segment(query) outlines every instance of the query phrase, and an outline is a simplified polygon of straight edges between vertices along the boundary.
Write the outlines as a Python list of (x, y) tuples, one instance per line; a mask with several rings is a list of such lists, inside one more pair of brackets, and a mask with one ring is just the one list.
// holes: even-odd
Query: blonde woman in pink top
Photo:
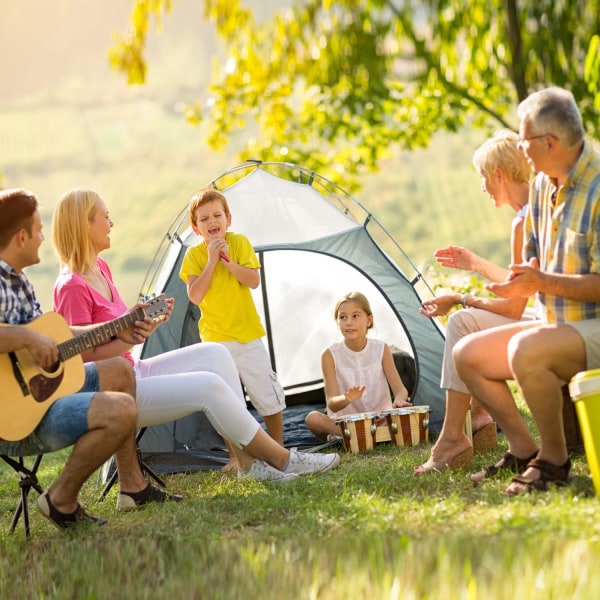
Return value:
[[(118, 338), (81, 354), (86, 361), (124, 355), (132, 361), (136, 377), (137, 427), (145, 427), (175, 420), (196, 412), (204, 413), (213, 426), (227, 442), (235, 456), (239, 479), (249, 478), (272, 481), (287, 481), (301, 474), (326, 471), (338, 465), (338, 454), (305, 453), (285, 448), (270, 437), (247, 410), (235, 364), (226, 348), (216, 343), (204, 342), (166, 352), (150, 358), (136, 359), (129, 354), (130, 347)], [(53, 292), (53, 306), (71, 325), (101, 323), (122, 315), (127, 309), (114, 284), (108, 265), (98, 254), (111, 246), (110, 236), (113, 224), (104, 201), (95, 191), (78, 189), (65, 193), (55, 205), (52, 227), (52, 241), (62, 267)], [(127, 504), (120, 494), (121, 508), (136, 508), (132, 503)]]

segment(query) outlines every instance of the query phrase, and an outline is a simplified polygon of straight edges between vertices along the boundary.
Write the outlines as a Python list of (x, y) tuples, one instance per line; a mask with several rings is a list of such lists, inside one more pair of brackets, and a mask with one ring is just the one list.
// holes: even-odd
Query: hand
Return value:
[(207, 243), (208, 255), (208, 259), (210, 263), (215, 263), (221, 260), (221, 253), (228, 258), (229, 249), (225, 239), (221, 238), (213, 238)]
[(447, 246), (447, 247), (439, 249), (434, 252), (434, 256), (441, 266), (466, 270), (474, 270), (476, 256), (473, 252), (466, 248), (458, 246)]
[[(120, 333), (117, 337), (122, 341), (130, 345), (134, 345), (142, 343), (152, 334), (161, 323), (169, 320), (174, 308), (174, 298), (171, 297), (165, 300), (167, 310), (166, 314), (156, 321), (149, 316), (144, 317), (142, 320), (136, 320), (133, 326)], [(141, 308), (146, 308), (149, 303), (139, 302), (134, 305), (130, 311), (133, 312)]]
[(120, 333), (117, 337), (122, 341), (130, 345), (134, 345), (142, 343), (151, 335), (159, 324), (154, 322), (150, 317), (145, 317), (144, 320), (139, 321), (135, 321), (135, 325)]
[(509, 266), (509, 274), (507, 278), (504, 282), (487, 284), (485, 288), (500, 297), (506, 298), (523, 297), (529, 297), (535, 295), (540, 288), (540, 283), (542, 274), (539, 268), (539, 261), (535, 258), (531, 258), (528, 264), (512, 265)]
[(362, 395), (366, 388), (366, 386), (352, 386), (345, 392), (344, 396), (346, 400), (350, 403), (354, 402), (360, 399)]
[(456, 294), (446, 294), (448, 295), (443, 295), (424, 301), (421, 308), (419, 308), (419, 312), (425, 316), (431, 318), (446, 315), (456, 304), (461, 303), (456, 301), (457, 298)]
[(175, 299), (172, 297), (169, 298), (165, 299), (166, 307), (167, 307), (167, 311), (166, 315), (157, 320), (158, 325), (159, 324), (165, 322), (167, 322), (170, 318), (174, 309)]
[(58, 349), (54, 339), (30, 329), (23, 328), (24, 340), (24, 347), (28, 350), (36, 364), (40, 365), (43, 368), (50, 368), (58, 362), (59, 358)]
[(229, 248), (227, 243), (224, 243), (219, 255), (221, 260), (225, 262), (230, 262), (231, 260), (229, 256)]
[(411, 402), (407, 400), (409, 399), (407, 398), (405, 399), (395, 398), (391, 407), (396, 408), (409, 407), (413, 406)]

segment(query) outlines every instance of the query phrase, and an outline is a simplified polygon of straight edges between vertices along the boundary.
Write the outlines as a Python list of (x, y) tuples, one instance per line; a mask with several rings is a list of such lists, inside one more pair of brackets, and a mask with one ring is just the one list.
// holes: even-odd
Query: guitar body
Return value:
[[(67, 323), (60, 314), (52, 312), (46, 313), (27, 324), (19, 326), (32, 329), (53, 339), (57, 346), (59, 354), (59, 360), (53, 369), (45, 370), (36, 365), (28, 351), (24, 350), (0, 354), (0, 372), (2, 388), (0, 399), (0, 438), (9, 441), (17, 441), (26, 437), (34, 430), (54, 401), (64, 396), (78, 392), (85, 382), (85, 371), (80, 354), (87, 349), (103, 344), (134, 325), (136, 321), (150, 316), (155, 322), (165, 319), (170, 311), (163, 295), (146, 300), (145, 306), (135, 309), (112, 321), (98, 325), (74, 337)], [(1, 327), (8, 327), (5, 323)]]
[[(43, 369), (33, 361), (31, 354), (26, 349), (6, 354), (0, 354), (0, 371), (2, 382), (2, 390), (0, 394), (0, 438), (9, 441), (18, 441), (28, 436), (37, 426), (47, 411), (58, 398), (80, 391), (85, 379), (82, 357), (78, 354), (56, 365), (56, 369), (51, 372)], [(74, 337), (62, 316), (56, 313), (48, 312), (21, 327), (32, 329), (53, 339), (57, 344)], [(0, 327), (6, 327), (6, 324), (0, 324)]]

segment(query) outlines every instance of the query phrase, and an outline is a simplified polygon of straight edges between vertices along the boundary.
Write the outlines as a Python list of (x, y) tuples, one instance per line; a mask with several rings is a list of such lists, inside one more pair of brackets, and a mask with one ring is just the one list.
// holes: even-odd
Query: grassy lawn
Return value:
[[(81, 498), (91, 512), (110, 519), (106, 528), (85, 527), (66, 534), (55, 529), (31, 507), (32, 537), (26, 541), (21, 527), (9, 535), (10, 518), (18, 497), (16, 478), (4, 465), (0, 470), (0, 531), (2, 566), (0, 597), (63, 598), (320, 598), (595, 598), (600, 587), (600, 575), (595, 567), (600, 558), (598, 506), (584, 455), (574, 456), (574, 479), (569, 487), (512, 499), (503, 494), (508, 479), (493, 481), (474, 488), (464, 470), (430, 477), (414, 477), (413, 467), (428, 456), (429, 446), (398, 449), (383, 444), (370, 454), (343, 454), (340, 467), (327, 475), (307, 477), (281, 486), (244, 481), (214, 471), (167, 476), (168, 487), (185, 495), (184, 503), (151, 507), (131, 514), (115, 512), (116, 485), (103, 503), (96, 503), (102, 484), (93, 476), (85, 487)], [(40, 480), (49, 485), (66, 458), (65, 452), (45, 457)], [(474, 469), (491, 463), (504, 449), (503, 441), (496, 451), (477, 455)]]

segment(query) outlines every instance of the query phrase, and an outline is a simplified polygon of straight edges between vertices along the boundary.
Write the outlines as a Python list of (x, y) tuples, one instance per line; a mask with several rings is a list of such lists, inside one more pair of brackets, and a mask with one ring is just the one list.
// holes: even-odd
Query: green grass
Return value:
[[(102, 487), (94, 476), (85, 486), (81, 499), (93, 513), (110, 519), (107, 528), (86, 527), (66, 534), (55, 529), (32, 508), (32, 536), (27, 542), (20, 527), (12, 536), (7, 533), (11, 515), (18, 498), (15, 475), (1, 467), (0, 502), (1, 598), (285, 598), (295, 599), (364, 598), (593, 598), (600, 587), (600, 575), (595, 567), (600, 558), (598, 506), (584, 456), (575, 456), (573, 482), (569, 487), (512, 499), (505, 495), (506, 478), (473, 488), (463, 470), (429, 477), (415, 477), (411, 470), (428, 456), (429, 446), (397, 449), (383, 444), (370, 454), (343, 454), (339, 468), (325, 475), (303, 478), (282, 486), (237, 480), (216, 471), (166, 477), (169, 488), (185, 494), (184, 503), (150, 507), (139, 512), (122, 514), (114, 512), (115, 487), (105, 502), (95, 503)], [(48, 485), (67, 456), (64, 452), (45, 457), (40, 480)], [(503, 448), (476, 456), (475, 468), (491, 463)]]

